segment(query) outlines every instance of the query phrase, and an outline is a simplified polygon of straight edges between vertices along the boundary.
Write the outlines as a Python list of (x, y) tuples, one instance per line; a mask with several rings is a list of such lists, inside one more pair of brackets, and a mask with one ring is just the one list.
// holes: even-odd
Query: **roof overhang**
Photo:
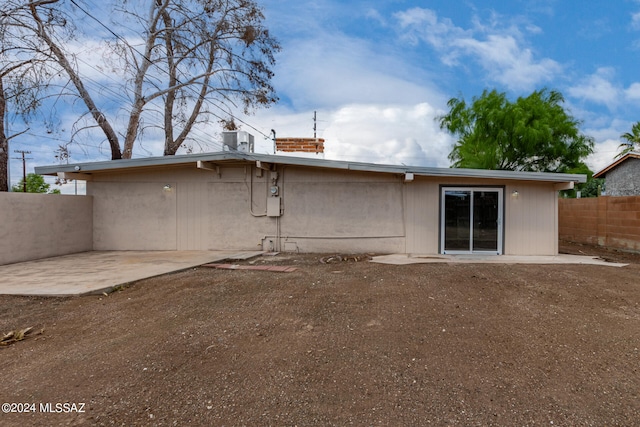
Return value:
[(288, 165), (295, 166), (382, 173), (399, 174), (406, 178), (407, 176), (472, 178), (566, 183), (570, 182), (581, 183), (586, 182), (586, 174), (571, 174), (471, 169), (423, 167), (415, 166), (391, 165), (284, 156), (263, 154), (236, 152), (217, 152), (196, 154), (128, 159), (81, 163), (62, 165), (39, 166), (34, 169), (36, 173), (42, 175), (57, 175), (61, 173), (68, 179), (87, 180), (89, 176), (95, 174), (163, 167), (173, 167), (192, 164), (194, 167), (207, 168), (207, 165), (243, 162), (255, 162), (258, 168), (262, 168), (266, 164)]

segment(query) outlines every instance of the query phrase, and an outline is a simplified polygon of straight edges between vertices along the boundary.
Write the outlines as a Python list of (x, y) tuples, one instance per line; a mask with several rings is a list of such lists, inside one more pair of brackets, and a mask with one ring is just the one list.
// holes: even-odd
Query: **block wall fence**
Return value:
[(628, 251), (640, 252), (640, 196), (603, 196), (595, 198), (571, 199), (560, 199), (558, 216), (559, 222), (559, 240), (587, 244)]
[(92, 198), (88, 196), (0, 192), (0, 265), (89, 251), (93, 249), (93, 229)]

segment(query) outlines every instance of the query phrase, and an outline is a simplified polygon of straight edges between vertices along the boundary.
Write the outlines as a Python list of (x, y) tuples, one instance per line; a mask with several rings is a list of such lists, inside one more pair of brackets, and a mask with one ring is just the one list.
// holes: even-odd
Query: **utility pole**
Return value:
[(27, 191), (26, 167), (26, 160), (32, 158), (27, 158), (26, 159), (25, 154), (31, 154), (31, 152), (30, 151), (18, 150), (14, 150), (14, 152), (19, 153), (23, 156), (20, 158), (13, 158), (18, 160), (22, 159), (23, 167), (23, 192), (26, 193)]
[(317, 139), (316, 133), (317, 125), (317, 113), (318, 112), (314, 111), (314, 115), (313, 119), (314, 123), (313, 122), (314, 139)]
[(275, 155), (277, 152), (277, 144), (276, 131), (273, 129), (271, 129), (271, 133), (273, 142), (273, 154)]

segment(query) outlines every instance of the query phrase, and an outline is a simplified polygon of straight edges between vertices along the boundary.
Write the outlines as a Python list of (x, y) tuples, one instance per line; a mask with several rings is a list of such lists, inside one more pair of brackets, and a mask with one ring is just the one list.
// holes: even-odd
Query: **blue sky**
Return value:
[[(640, 119), (640, 0), (594, 1), (587, 2), (548, 0), (480, 1), (411, 1), (263, 0), (262, 4), (270, 30), (282, 43), (274, 81), (280, 100), (279, 104), (250, 116), (241, 116), (242, 120), (267, 135), (272, 128), (281, 136), (313, 136), (313, 112), (317, 111), (318, 136), (326, 139), (326, 158), (381, 163), (449, 167), (447, 156), (453, 144), (452, 137), (439, 129), (435, 117), (445, 112), (447, 99), (461, 96), (468, 100), (488, 89), (504, 90), (512, 99), (545, 87), (561, 91), (567, 100), (565, 106), (575, 118), (583, 121), (582, 131), (596, 139), (596, 152), (587, 161), (594, 172), (607, 165), (618, 151), (619, 135), (630, 130), (632, 124)], [(34, 128), (30, 136), (15, 141), (10, 149), (32, 149), (29, 169), (38, 164), (54, 164), (55, 159), (46, 138), (36, 141), (39, 132)], [(72, 162), (109, 159), (108, 152), (87, 141), (85, 147), (72, 149)], [(134, 156), (162, 155), (161, 143), (150, 134)], [(258, 150), (266, 152), (272, 147), (258, 132), (244, 126), (256, 135)], [(11, 160), (12, 181), (17, 182), (22, 174), (20, 161)], [(84, 46), (90, 46), (97, 41), (84, 40)], [(212, 149), (212, 145), (203, 144), (202, 150)]]

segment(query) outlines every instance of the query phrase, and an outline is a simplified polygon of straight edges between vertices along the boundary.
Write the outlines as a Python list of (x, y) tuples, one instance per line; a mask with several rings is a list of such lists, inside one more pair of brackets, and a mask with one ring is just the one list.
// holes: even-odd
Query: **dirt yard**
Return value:
[(195, 269), (138, 282), (106, 296), (55, 299), (0, 296), (0, 333), (35, 328), (23, 340), (0, 346), (0, 401), (6, 409), (24, 412), (0, 413), (1, 426), (113, 425), (290, 426), (640, 426), (640, 257), (578, 246), (563, 246), (565, 253), (598, 253), (611, 260), (633, 263), (623, 268), (593, 266), (431, 264), (396, 266), (352, 260), (321, 263), (322, 255), (284, 255), (251, 259), (252, 265), (278, 264), (297, 267), (295, 272)]

